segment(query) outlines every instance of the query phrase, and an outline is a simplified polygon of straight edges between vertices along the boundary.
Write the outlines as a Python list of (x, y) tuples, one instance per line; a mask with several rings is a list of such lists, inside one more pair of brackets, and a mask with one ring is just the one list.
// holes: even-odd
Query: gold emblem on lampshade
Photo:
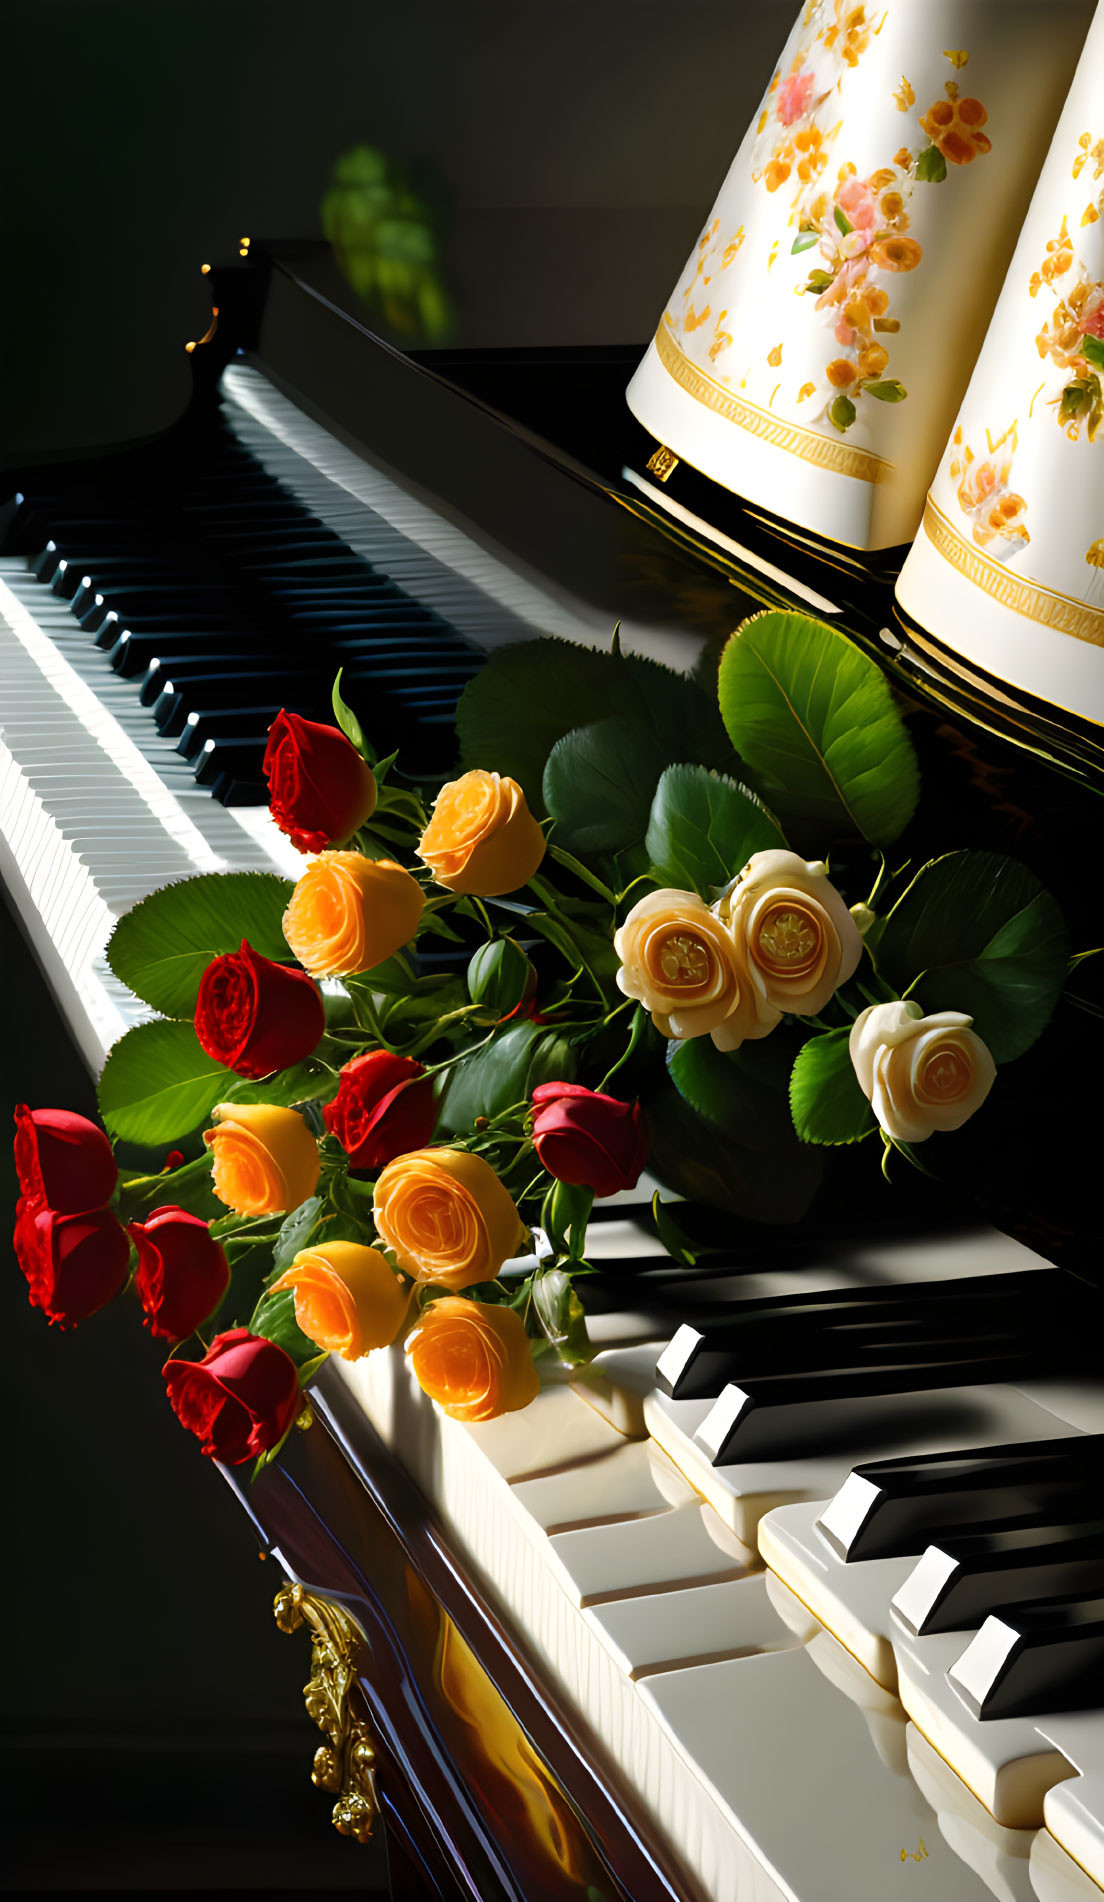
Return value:
[(1091, 18), (1091, 0), (1058, 0), (1051, 6), (978, 0), (807, 1), (627, 395), (630, 408), (663, 449), (735, 493), (833, 541), (868, 550), (905, 544), (919, 527), (926, 493), (951, 426)]
[(922, 528), (898, 580), (897, 597), (906, 614), (962, 658), (1015, 687), (1096, 723), (1104, 722), (1104, 41), (1103, 4), (1097, 9), (986, 336), (926, 502)]

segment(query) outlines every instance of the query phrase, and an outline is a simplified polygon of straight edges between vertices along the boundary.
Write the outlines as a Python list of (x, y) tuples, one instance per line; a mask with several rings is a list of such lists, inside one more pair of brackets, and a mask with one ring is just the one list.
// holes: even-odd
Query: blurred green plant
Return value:
[(340, 270), (376, 325), (403, 342), (435, 344), (447, 339), (454, 329), (455, 311), (440, 258), (451, 212), (446, 188), (427, 166), (409, 166), (369, 145), (359, 145), (338, 158), (321, 205), (322, 228)]

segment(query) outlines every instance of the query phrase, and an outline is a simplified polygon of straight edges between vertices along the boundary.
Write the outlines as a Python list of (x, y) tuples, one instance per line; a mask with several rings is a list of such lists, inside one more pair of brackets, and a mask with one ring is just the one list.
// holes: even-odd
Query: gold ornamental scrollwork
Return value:
[(357, 1680), (356, 1651), (363, 1637), (353, 1619), (341, 1607), (305, 1591), (299, 1583), (285, 1583), (273, 1602), (277, 1627), (287, 1635), (306, 1625), (312, 1639), (311, 1676), (303, 1691), (307, 1713), (330, 1741), (319, 1746), (313, 1759), (312, 1782), (337, 1797), (331, 1818), (338, 1832), (363, 1844), (369, 1840), (380, 1809), (375, 1779), (375, 1754), (365, 1723), (353, 1715), (349, 1698)]

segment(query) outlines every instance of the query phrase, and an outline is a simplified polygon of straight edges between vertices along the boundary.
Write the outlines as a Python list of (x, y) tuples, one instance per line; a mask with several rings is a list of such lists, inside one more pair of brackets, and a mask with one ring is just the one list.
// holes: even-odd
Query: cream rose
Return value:
[(750, 1012), (751, 1022), (743, 1036), (763, 1035), (779, 1020), (777, 1011), (765, 1028), (755, 1028), (754, 997), (731, 933), (696, 894), (667, 887), (646, 896), (634, 906), (614, 936), (614, 946), (622, 966), (616, 977), (620, 990), (649, 1009), (657, 1028), (666, 1037), (691, 1038), (715, 1032), (730, 1019), (742, 1020)]
[(817, 1015), (858, 965), (862, 952), (861, 934), (841, 895), (829, 881), (823, 861), (807, 862), (788, 850), (773, 849), (755, 853), (715, 908), (745, 958), (750, 981), (763, 1008), (776, 1014)]
[(869, 1007), (853, 1022), (848, 1049), (857, 1078), (886, 1136), (912, 1144), (925, 1140), (934, 1132), (955, 1130), (968, 1120), (989, 1094), (997, 1071), (988, 1047), (971, 1028), (972, 1018), (960, 1012), (944, 1011), (925, 1016), (919, 1003), (911, 1001), (896, 1001)]

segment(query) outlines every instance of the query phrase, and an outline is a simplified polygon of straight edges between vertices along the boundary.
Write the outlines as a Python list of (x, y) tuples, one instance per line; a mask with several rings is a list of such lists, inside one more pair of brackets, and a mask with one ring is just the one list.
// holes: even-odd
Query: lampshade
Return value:
[(1032, 695), (1097, 723), (1104, 723), (1104, 9), (1095, 16), (984, 343), (926, 504), (923, 525), (898, 581), (898, 601), (912, 618), (965, 659)]
[(1093, 14), (1090, 0), (985, 0), (808, 0), (799, 16), (754, 118), (628, 392), (629, 407), (656, 442), (728, 490), (836, 543), (870, 551), (910, 541), (973, 364)]

